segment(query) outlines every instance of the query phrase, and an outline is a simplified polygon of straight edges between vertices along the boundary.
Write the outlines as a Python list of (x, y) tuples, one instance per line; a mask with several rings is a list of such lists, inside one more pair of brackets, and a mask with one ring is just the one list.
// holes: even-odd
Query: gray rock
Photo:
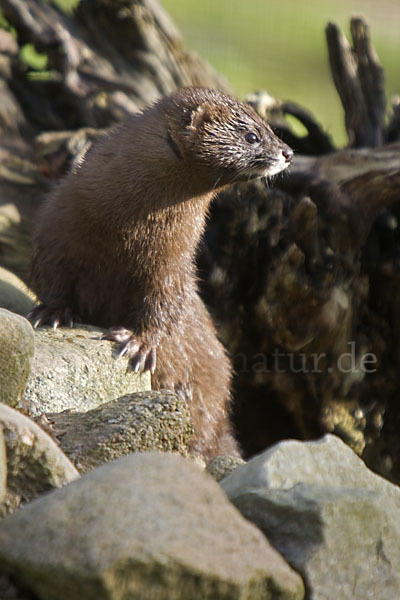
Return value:
[(32, 292), (30, 292), (23, 282), (15, 274), (0, 266), (0, 307), (7, 309), (20, 315), (25, 316), (32, 310), (35, 305), (35, 298)]
[(304, 443), (295, 441), (283, 442), (251, 460), (222, 481), (221, 486), (238, 509), (265, 532), (269, 540), (304, 577), (309, 598), (315, 600), (329, 600), (339, 598), (345, 600), (393, 600), (400, 597), (400, 489), (370, 471), (351, 449), (337, 437), (329, 435), (317, 442)]
[(245, 464), (245, 461), (241, 458), (228, 455), (222, 455), (218, 456), (208, 463), (206, 467), (207, 472), (217, 481), (221, 480), (233, 472), (237, 468), (241, 465)]
[(66, 411), (48, 416), (53, 423), (56, 430), (66, 431), (60, 438), (60, 446), (82, 473), (94, 467), (134, 451), (147, 451), (154, 450), (174, 452), (187, 455), (193, 431), (189, 410), (186, 402), (180, 399), (173, 393), (165, 390), (161, 392), (153, 391), (130, 394), (85, 413), (76, 413), (72, 411)]
[(0, 402), (7, 404), (14, 407), (18, 406), (24, 392), (31, 368), (34, 350), (34, 335), (33, 330), (29, 322), (24, 318), (0, 307)]
[(228, 501), (219, 486), (190, 461), (178, 456), (160, 453), (136, 453), (95, 469), (76, 482), (32, 502), (0, 523), (0, 560), (13, 575), (45, 600), (127, 600), (137, 598), (148, 600), (278, 600), (303, 598), (303, 584), (301, 579), (269, 545), (262, 533), (244, 519)]
[(24, 395), (25, 401), (24, 409), (34, 417), (44, 413), (53, 413), (71, 409), (83, 412), (97, 407), (129, 393), (149, 390), (151, 386), (150, 372), (136, 374), (129, 368), (127, 357), (118, 357), (118, 349), (115, 344), (99, 339), (103, 331), (95, 327), (83, 326), (74, 329), (62, 328), (55, 330), (51, 328), (40, 328), (35, 331), (35, 352), (31, 375)]
[(3, 404), (0, 404), (0, 430), (2, 430), (6, 447), (7, 467), (7, 488), (4, 500), (0, 505), (0, 517), (14, 511), (23, 503), (31, 500), (53, 488), (63, 486), (79, 477), (79, 473), (50, 436), (35, 423), (19, 412)]

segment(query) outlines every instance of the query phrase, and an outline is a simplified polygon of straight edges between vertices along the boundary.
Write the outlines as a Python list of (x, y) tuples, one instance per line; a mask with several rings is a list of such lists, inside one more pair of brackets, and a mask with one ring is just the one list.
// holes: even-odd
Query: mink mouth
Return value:
[(264, 179), (269, 179), (282, 172), (288, 167), (289, 167), (289, 163), (283, 164), (278, 160), (277, 163), (266, 168), (257, 170), (257, 171), (253, 170), (243, 174), (239, 181), (252, 181), (263, 178)]
[(289, 159), (282, 153), (277, 152), (275, 156), (263, 156), (261, 155), (250, 161), (248, 168), (246, 169), (247, 173), (247, 178), (245, 179), (251, 180), (259, 178), (269, 178), (274, 176), (283, 171), (291, 165), (291, 159)]
[(287, 169), (291, 164), (278, 160), (275, 161), (275, 162), (267, 167), (254, 172), (249, 173), (248, 180), (253, 180), (259, 178), (271, 178)]
[(261, 176), (266, 178), (271, 177), (280, 173), (287, 169), (290, 165), (292, 161), (287, 161), (282, 157), (277, 159), (269, 166), (262, 172)]

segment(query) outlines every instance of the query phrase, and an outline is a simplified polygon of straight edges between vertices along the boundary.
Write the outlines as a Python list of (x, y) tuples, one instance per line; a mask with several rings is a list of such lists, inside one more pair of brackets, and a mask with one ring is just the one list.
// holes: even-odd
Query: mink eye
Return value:
[(245, 136), (245, 140), (250, 144), (254, 144), (259, 142), (260, 141), (257, 135), (253, 132), (248, 132)]

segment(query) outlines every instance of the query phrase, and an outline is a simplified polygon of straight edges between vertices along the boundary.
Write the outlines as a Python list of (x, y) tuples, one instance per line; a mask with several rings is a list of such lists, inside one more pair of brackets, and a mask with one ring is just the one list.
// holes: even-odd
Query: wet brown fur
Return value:
[[(189, 402), (195, 431), (192, 450), (207, 459), (222, 453), (237, 453), (237, 447), (231, 432), (229, 417), (231, 366), (223, 347), (217, 339), (214, 326), (197, 290), (194, 260), (196, 248), (204, 229), (208, 206), (218, 190), (230, 183), (284, 168), (282, 152), (290, 162), (290, 151), (249, 107), (213, 90), (198, 88), (185, 88), (117, 126), (88, 152), (81, 165), (65, 178), (43, 205), (35, 232), (30, 284), (42, 303), (30, 317), (36, 324), (66, 322), (77, 316), (84, 322), (106, 327), (126, 327), (127, 333), (111, 332), (109, 339), (119, 340), (137, 367), (155, 366), (152, 382), (154, 389), (174, 389)], [(244, 136), (253, 130), (261, 140), (257, 147), (246, 142)]]

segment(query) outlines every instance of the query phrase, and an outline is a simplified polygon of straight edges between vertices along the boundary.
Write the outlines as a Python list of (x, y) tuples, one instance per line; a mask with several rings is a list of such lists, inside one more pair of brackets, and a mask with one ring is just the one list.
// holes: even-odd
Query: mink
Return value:
[(128, 355), (134, 371), (151, 370), (153, 389), (172, 389), (189, 403), (194, 430), (191, 451), (208, 460), (220, 454), (238, 454), (238, 448), (232, 432), (229, 415), (231, 396), (231, 365), (224, 348), (217, 338), (215, 327), (198, 291), (195, 263), (196, 250), (204, 230), (209, 204), (220, 190), (235, 182), (242, 182), (257, 177), (269, 177), (287, 168), (294, 153), (250, 107), (218, 91), (204, 88), (189, 87), (181, 89), (114, 127), (93, 145), (84, 158), (60, 183), (44, 202), (39, 213), (33, 239), (30, 284), (41, 303), (29, 316), (34, 326), (46, 324), (72, 326), (77, 320), (109, 329), (104, 337), (120, 344), (122, 354)]

